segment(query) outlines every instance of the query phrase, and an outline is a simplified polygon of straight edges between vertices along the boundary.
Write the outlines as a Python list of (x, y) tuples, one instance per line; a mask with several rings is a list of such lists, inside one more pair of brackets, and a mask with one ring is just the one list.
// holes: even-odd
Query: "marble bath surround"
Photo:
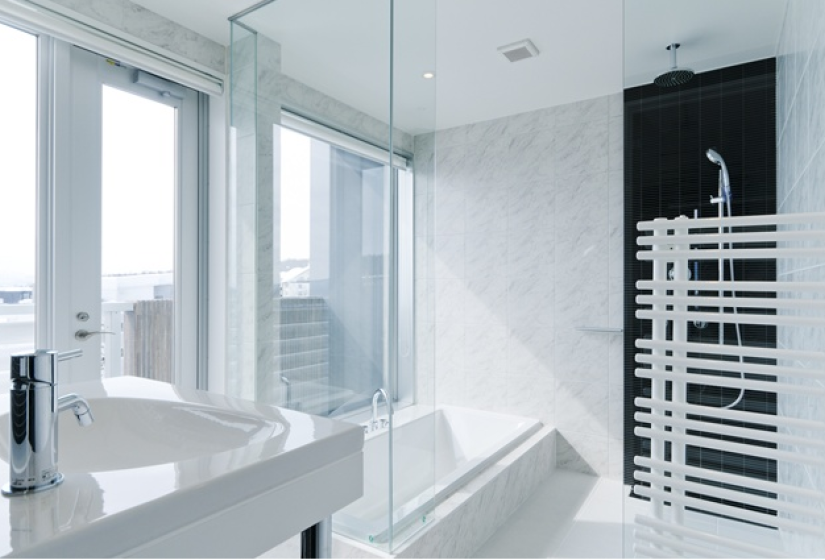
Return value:
[(401, 544), (392, 555), (339, 535), (334, 535), (333, 554), (337, 557), (355, 558), (374, 557), (419, 558), (469, 558), (530, 496), (538, 485), (554, 471), (556, 462), (556, 429), (544, 426), (509, 453), (490, 466), (437, 506), (434, 513), (434, 521), (424, 529)]
[[(538, 486), (554, 472), (556, 467), (556, 428), (544, 426), (507, 454), (485, 469), (439, 504), (426, 527), (399, 544), (393, 554), (386, 552), (386, 544), (382, 549), (333, 533), (332, 556), (338, 558), (468, 558), (528, 500)], [(296, 536), (264, 554), (261, 558), (296, 558), (300, 553), (300, 537)]]
[[(424, 407), (412, 406), (395, 413), (391, 457), (388, 429), (376, 431), (367, 436), (364, 448), (364, 495), (333, 515), (333, 528), (336, 533), (381, 546), (390, 539), (388, 516), (390, 506), (388, 490), (392, 484), (394, 518), (393, 522), (394, 544), (431, 521), (432, 509), (463, 487), (477, 475), (506, 455), (541, 428), (541, 423), (534, 419), (455, 407), (443, 407), (433, 411)], [(391, 468), (393, 476), (392, 483), (389, 478)]]

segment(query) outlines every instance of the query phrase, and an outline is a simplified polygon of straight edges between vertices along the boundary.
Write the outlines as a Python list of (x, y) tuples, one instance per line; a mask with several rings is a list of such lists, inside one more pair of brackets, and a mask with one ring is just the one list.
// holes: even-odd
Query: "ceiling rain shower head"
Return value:
[(672, 43), (665, 48), (671, 52), (671, 58), (672, 66), (670, 70), (659, 75), (654, 78), (654, 83), (661, 87), (671, 87), (681, 85), (689, 81), (693, 78), (694, 74), (693, 70), (685, 68), (678, 68), (676, 57), (676, 50), (680, 47), (680, 43)]

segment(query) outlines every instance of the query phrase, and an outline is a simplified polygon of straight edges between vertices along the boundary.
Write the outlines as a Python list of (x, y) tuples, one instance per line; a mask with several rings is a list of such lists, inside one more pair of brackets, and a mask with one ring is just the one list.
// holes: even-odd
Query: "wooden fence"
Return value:
[(133, 310), (124, 313), (123, 325), (124, 359), (124, 374), (173, 383), (173, 343), (174, 325), (173, 314), (174, 306), (172, 300), (147, 300), (135, 302)]

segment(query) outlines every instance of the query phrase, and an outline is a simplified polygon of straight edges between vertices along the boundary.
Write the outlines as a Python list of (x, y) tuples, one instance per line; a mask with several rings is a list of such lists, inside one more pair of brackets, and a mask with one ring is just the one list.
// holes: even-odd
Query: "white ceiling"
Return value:
[(678, 65), (701, 72), (741, 63), (775, 56), (787, 0), (626, 0), (625, 35), (625, 87), (650, 83), (655, 75), (670, 68), (670, 55), (664, 48), (669, 44), (676, 41), (682, 45), (678, 50)]
[[(537, 109), (618, 92), (622, 90), (622, 2), (609, 0), (439, 0), (437, 17), (438, 129)], [(496, 48), (527, 38), (540, 50), (537, 57), (510, 63)]]
[[(663, 48), (671, 42), (680, 42), (679, 64), (699, 72), (774, 56), (787, 0), (624, 0), (583, 0), (395, 0), (396, 22), (395, 51), (395, 125), (412, 133), (470, 123), (618, 92), (624, 88), (651, 82), (654, 76), (670, 67), (669, 55)], [(384, 0), (279, 0), (242, 20), (282, 44), (282, 70), (286, 74), (386, 122), (388, 113), (388, 3)], [(229, 43), (228, 17), (254, 2), (247, 0), (133, 0), (139, 4), (223, 44)], [(496, 50), (499, 46), (530, 37), (541, 53), (536, 58), (510, 63)], [(420, 75), (429, 69), (437, 72), (436, 80), (424, 80)]]

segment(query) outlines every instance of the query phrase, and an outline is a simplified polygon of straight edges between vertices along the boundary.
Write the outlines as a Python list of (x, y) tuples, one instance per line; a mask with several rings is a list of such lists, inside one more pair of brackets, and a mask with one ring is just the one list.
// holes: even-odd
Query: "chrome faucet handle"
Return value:
[(31, 353), (12, 355), (11, 360), (10, 376), (12, 383), (45, 383), (53, 385), (57, 383), (56, 372), (56, 362), (75, 358), (82, 355), (82, 350), (73, 350), (62, 353), (48, 350), (37, 350)]
[(77, 349), (60, 353), (47, 350), (37, 350), (31, 353), (11, 355), (10, 377), (12, 382), (36, 382), (52, 384), (56, 384), (56, 361), (63, 361), (82, 356), (82, 350)]

